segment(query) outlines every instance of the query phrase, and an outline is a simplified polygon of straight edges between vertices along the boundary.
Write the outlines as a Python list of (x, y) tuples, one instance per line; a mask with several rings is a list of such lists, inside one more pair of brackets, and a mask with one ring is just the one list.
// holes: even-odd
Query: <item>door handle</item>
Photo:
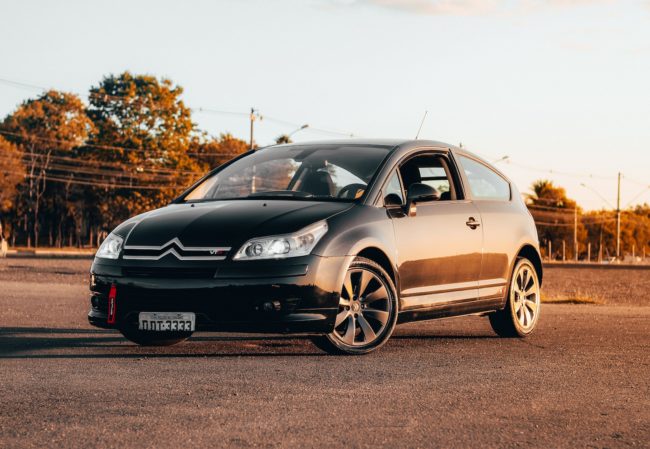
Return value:
[(467, 226), (469, 227), (473, 230), (477, 229), (481, 224), (477, 221), (476, 221), (474, 217), (470, 217), (466, 223)]

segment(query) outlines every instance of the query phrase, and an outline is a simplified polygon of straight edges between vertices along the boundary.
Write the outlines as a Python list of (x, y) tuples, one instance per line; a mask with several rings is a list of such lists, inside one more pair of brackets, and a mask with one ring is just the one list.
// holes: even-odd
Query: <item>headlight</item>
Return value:
[(96, 254), (96, 257), (100, 258), (111, 259), (117, 259), (121, 251), (123, 243), (123, 238), (117, 235), (111, 233), (103, 242)]
[(308, 255), (327, 231), (328, 227), (326, 221), (321, 221), (292, 234), (281, 235), (264, 237), (252, 239), (246, 242), (233, 257), (234, 260), (253, 260), (279, 258), (287, 258)]

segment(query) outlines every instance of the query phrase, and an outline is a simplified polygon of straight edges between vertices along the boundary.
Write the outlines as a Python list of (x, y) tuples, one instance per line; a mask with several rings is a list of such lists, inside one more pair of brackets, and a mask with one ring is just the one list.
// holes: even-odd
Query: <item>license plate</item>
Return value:
[(139, 330), (159, 332), (160, 331), (195, 331), (195, 314), (191, 312), (139, 312)]

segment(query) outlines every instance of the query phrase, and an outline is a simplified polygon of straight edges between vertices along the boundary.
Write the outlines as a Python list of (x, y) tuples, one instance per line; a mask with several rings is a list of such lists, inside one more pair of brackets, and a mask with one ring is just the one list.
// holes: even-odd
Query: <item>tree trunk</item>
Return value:
[(58, 222), (57, 229), (56, 246), (59, 248), (63, 247), (62, 246), (62, 222), (60, 219)]
[(38, 200), (35, 204), (34, 211), (34, 222), (33, 226), (34, 238), (34, 244), (35, 248), (38, 248), (39, 244), (39, 225), (38, 221), (39, 209)]

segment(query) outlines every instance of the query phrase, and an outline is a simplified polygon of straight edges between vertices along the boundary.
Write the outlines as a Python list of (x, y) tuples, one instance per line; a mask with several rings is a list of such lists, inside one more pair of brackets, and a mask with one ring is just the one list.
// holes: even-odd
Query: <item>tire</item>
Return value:
[(519, 258), (514, 267), (508, 291), (508, 296), (505, 308), (488, 315), (491, 326), (499, 336), (509, 338), (521, 338), (530, 335), (535, 329), (539, 320), (540, 310), (540, 287), (538, 275), (532, 262), (525, 258)]
[(399, 310), (399, 301), (393, 281), (383, 268), (373, 261), (362, 257), (358, 257), (349, 265), (341, 291), (339, 308), (333, 332), (323, 336), (313, 337), (312, 340), (317, 347), (331, 354), (346, 355), (356, 355), (367, 354), (380, 348), (387, 342), (392, 334), (396, 324)]
[(161, 332), (141, 331), (133, 327), (119, 329), (120, 331), (125, 338), (132, 342), (142, 346), (171, 346), (186, 340), (192, 335), (192, 332)]

